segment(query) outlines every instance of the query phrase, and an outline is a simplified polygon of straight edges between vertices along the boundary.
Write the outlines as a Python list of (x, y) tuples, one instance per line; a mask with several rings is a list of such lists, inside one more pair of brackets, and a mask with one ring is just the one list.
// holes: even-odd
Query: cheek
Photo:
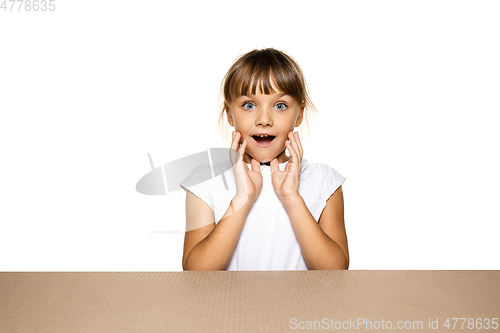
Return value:
[(244, 132), (248, 131), (249, 125), (249, 121), (246, 119), (239, 117), (234, 117), (233, 120), (235, 129), (242, 132), (242, 134), (246, 134)]

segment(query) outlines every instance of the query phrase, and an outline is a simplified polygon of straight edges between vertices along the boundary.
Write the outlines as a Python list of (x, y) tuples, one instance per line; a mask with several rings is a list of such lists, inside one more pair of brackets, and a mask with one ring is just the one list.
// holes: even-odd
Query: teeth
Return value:
[(268, 137), (268, 135), (259, 135), (259, 137)]

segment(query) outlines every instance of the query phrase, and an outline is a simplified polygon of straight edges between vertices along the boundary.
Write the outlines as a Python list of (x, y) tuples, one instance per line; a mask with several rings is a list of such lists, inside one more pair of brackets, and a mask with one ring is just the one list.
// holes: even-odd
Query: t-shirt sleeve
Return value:
[(182, 189), (187, 192), (188, 191), (192, 192), (193, 194), (205, 202), (213, 211), (214, 207), (208, 191), (209, 187), (209, 183), (211, 178), (211, 171), (209, 165), (204, 165), (196, 168), (192, 171), (190, 175), (179, 184)]
[(324, 183), (325, 185), (323, 193), (323, 200), (326, 202), (335, 191), (342, 185), (346, 178), (341, 175), (334, 169), (326, 165), (325, 164), (323, 172), (324, 172)]

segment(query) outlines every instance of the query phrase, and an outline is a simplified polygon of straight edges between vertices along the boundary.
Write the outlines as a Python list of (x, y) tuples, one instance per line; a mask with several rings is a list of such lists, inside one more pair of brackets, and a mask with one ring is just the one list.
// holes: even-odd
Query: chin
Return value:
[(272, 161), (272, 160), (276, 158), (277, 157), (272, 157), (266, 156), (268, 157), (264, 157), (256, 158), (257, 161), (261, 163), (268, 163)]
[(258, 162), (261, 163), (269, 163), (280, 155), (280, 153), (270, 153), (268, 152), (263, 154), (262, 153), (257, 156), (255, 156), (251, 154), (249, 154), (250, 158), (251, 161), (252, 157), (254, 159)]
[(250, 164), (252, 159), (256, 161), (261, 164), (263, 163), (267, 163), (271, 161), (270, 159), (261, 159), (254, 157), (249, 159), (251, 160), (248, 163)]

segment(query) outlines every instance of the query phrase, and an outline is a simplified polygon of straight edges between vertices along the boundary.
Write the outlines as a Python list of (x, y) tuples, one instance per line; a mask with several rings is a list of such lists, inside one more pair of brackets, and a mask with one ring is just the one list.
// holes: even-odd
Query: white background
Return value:
[(166, 232), (184, 229), (184, 191), (177, 191), (164, 196), (146, 196), (135, 191), (136, 182), (151, 169), (146, 153), (151, 153), (155, 167), (211, 147), (225, 147), (217, 128), (219, 88), (224, 75), (236, 57), (254, 48), (275, 47), (292, 55), (302, 67), (320, 117), (310, 123), (312, 139), (302, 138), (307, 160), (329, 164), (348, 179), (344, 182), (345, 218), (351, 257), (351, 269), (499, 269), (500, 177), (498, 115), (500, 108), (500, 4), (496, 1), (363, 1), (341, 2), (319, 1), (226, 1), (55, 1), (55, 12), (16, 11), (0, 11), (0, 110), (1, 161), (0, 166), (0, 269), (4, 271), (118, 271), (181, 271), (183, 233)]

